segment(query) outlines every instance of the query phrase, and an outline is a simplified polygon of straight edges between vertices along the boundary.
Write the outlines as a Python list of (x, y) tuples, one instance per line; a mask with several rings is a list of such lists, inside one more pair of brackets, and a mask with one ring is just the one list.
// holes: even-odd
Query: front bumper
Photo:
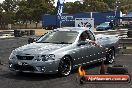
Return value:
[(99, 28), (95, 30), (99, 31), (105, 31), (107, 29), (101, 28)]
[(39, 73), (50, 74), (54, 74), (58, 72), (58, 68), (60, 60), (50, 61), (43, 62), (39, 61), (33, 61), (21, 60), (13, 61), (15, 60), (10, 60), (9, 63), (9, 69), (12, 71), (20, 72), (31, 73)]

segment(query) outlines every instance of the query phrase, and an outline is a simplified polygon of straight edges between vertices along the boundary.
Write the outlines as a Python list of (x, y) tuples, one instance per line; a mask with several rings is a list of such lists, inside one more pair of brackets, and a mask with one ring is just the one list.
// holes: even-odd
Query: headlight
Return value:
[(55, 59), (55, 55), (54, 54), (51, 54), (47, 55), (42, 55), (41, 58), (42, 61), (54, 60)]
[(13, 50), (9, 57), (10, 61), (11, 60), (16, 58), (16, 52), (17, 51)]

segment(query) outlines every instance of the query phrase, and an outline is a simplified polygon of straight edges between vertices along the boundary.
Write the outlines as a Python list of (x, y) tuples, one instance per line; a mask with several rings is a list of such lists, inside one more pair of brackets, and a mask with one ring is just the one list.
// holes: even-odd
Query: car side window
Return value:
[(87, 31), (84, 31), (80, 36), (79, 41), (85, 41), (87, 39), (91, 40), (90, 39), (90, 37)]

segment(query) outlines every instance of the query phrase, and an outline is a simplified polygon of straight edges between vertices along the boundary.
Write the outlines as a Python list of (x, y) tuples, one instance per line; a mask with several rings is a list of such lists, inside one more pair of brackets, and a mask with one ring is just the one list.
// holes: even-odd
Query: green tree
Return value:
[[(15, 19), (15, 13), (17, 9), (17, 0), (5, 0), (4, 2), (3, 0), (2, 7), (2, 8), (4, 12), (2, 12), (3, 14), (2, 18), (3, 16), (4, 25), (11, 24), (13, 24)], [(4, 22), (4, 20), (5, 20), (5, 21)]]
[(92, 12), (99, 11), (103, 12), (104, 11), (108, 11), (109, 9), (109, 7), (107, 3), (103, 2), (103, 0), (83, 0), (83, 5), (85, 8), (86, 13), (87, 12), (91, 12), (92, 10)]
[(67, 13), (75, 13), (82, 12), (84, 8), (82, 3), (78, 2), (80, 1), (76, 1), (74, 2), (68, 2), (64, 4), (64, 12)]
[(34, 3), (32, 8), (33, 10), (32, 17), (33, 15), (33, 20), (36, 24), (36, 28), (37, 26), (37, 25), (42, 18), (42, 15), (45, 14), (52, 14), (54, 12), (55, 8), (53, 5), (53, 0), (36, 0), (38, 1), (35, 0), (31, 2)]
[(120, 0), (120, 9), (123, 13), (127, 13), (131, 11), (132, 11), (132, 0)]
[(128, 5), (121, 6), (121, 10), (123, 13), (127, 13), (132, 11), (132, 4), (128, 4)]
[(52, 14), (54, 12), (54, 8), (55, 8), (53, 5), (54, 1), (52, 0), (23, 0), (19, 2), (18, 7), (18, 11), (16, 13), (16, 18), (19, 18), (16, 20), (21, 21), (22, 21), (22, 22), (27, 24), (28, 20), (29, 21), (31, 22), (29, 23), (34, 22), (36, 23), (36, 28), (37, 26), (37, 25), (41, 19), (43, 14)]
[(1, 2), (0, 5), (0, 25), (2, 29), (2, 14), (3, 10)]
[(114, 11), (115, 9), (116, 0), (103, 0), (103, 2), (107, 4), (112, 12), (113, 9)]
[(3, 0), (2, 6), (6, 13), (7, 12), (12, 12), (16, 11), (17, 5), (17, 0), (5, 0), (4, 2)]

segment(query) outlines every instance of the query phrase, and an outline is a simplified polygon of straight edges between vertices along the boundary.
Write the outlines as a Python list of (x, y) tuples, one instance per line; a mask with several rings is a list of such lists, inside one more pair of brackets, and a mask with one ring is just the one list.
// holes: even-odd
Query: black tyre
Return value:
[(106, 63), (111, 64), (114, 62), (115, 56), (115, 50), (113, 49), (109, 49), (106, 55)]
[(20, 71), (21, 72), (16, 72), (16, 75), (21, 75), (19, 76), (24, 75), (24, 73)]
[(124, 66), (120, 65), (115, 65), (107, 68), (107, 73), (110, 74), (127, 74), (128, 73), (128, 69)]
[(67, 76), (70, 75), (72, 68), (72, 63), (71, 59), (67, 56), (63, 57), (60, 61), (60, 62), (58, 70), (59, 75), (63, 76)]

